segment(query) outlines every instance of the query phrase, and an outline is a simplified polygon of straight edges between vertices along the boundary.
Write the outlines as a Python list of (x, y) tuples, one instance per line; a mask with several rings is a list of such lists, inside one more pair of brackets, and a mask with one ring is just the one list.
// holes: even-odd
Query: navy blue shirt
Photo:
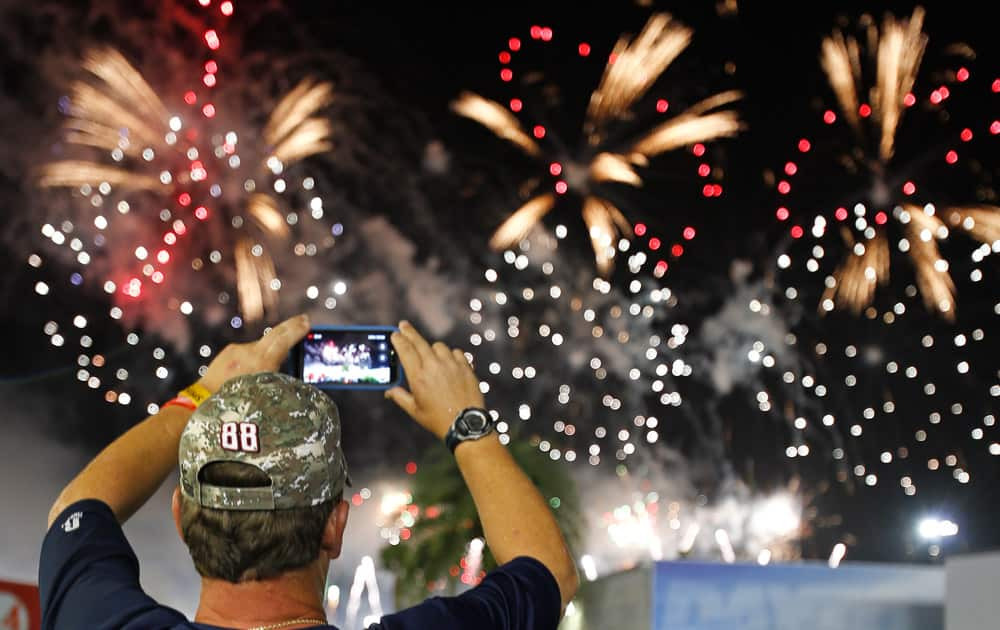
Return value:
[[(43, 630), (182, 630), (217, 630), (216, 626), (194, 623), (176, 610), (159, 604), (144, 592), (140, 586), (138, 560), (110, 508), (100, 500), (88, 499), (69, 505), (53, 523), (43, 542), (39, 571), (39, 582)], [(557, 583), (545, 566), (533, 558), (519, 557), (489, 573), (478, 586), (455, 597), (435, 597), (411, 608), (383, 617), (373, 629), (398, 630), (474, 628), (504, 630), (555, 629), (559, 621), (561, 601)], [(337, 630), (333, 625), (313, 627)]]

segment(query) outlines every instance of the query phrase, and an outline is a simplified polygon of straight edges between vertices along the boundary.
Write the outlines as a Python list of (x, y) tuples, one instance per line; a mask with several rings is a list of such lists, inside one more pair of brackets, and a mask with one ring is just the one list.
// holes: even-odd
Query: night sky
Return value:
[[(729, 273), (733, 259), (754, 261), (753, 278), (760, 278), (790, 226), (775, 220), (776, 195), (771, 175), (793, 156), (796, 141), (818, 129), (819, 113), (834, 102), (818, 62), (820, 40), (844, 16), (854, 18), (862, 12), (909, 14), (913, 3), (741, 3), (734, 14), (705, 1), (634, 3), (428, 3), (278, 2), (274, 21), (261, 20), (243, 35), (243, 48), (280, 58), (289, 51), (336, 52), (326, 68), (365, 75), (348, 83), (353, 97), (385, 100), (367, 104), (358, 134), (370, 133), (383, 152), (373, 151), (370, 176), (330, 174), (329, 180), (342, 184), (346, 216), (382, 214), (414, 247), (418, 266), (434, 258), (445, 278), (477, 277), (493, 256), (485, 246), (490, 233), (518, 203), (517, 185), (532, 174), (531, 163), (480, 127), (449, 112), (448, 104), (465, 89), (503, 100), (497, 56), (512, 35), (527, 40), (530, 25), (551, 26), (554, 41), (587, 42), (596, 50), (608, 51), (621, 32), (638, 32), (653, 9), (668, 11), (695, 30), (692, 43), (657, 83), (678, 110), (716, 92), (740, 88), (747, 96), (738, 106), (748, 129), (737, 138), (713, 143), (710, 156), (723, 173), (724, 196), (704, 199), (691, 154), (666, 156), (651, 167), (643, 192), (623, 193), (625, 215), (656, 233), (677, 235), (683, 226), (694, 226), (699, 233), (669, 277), (691, 327), (718, 311), (734, 289)], [(718, 411), (726, 419), (724, 452), (737, 474), (765, 488), (776, 488), (792, 473), (801, 475), (815, 511), (802, 549), (803, 557), (825, 559), (833, 543), (848, 539), (850, 560), (931, 561), (909, 533), (923, 514), (942, 514), (958, 519), (963, 531), (947, 552), (976, 551), (1000, 547), (995, 524), (1000, 496), (1000, 457), (985, 456), (985, 442), (997, 440), (996, 426), (983, 442), (972, 445), (964, 415), (942, 428), (935, 439), (954, 440), (960, 450), (979, 449), (966, 456), (973, 482), (960, 486), (942, 474), (918, 477), (921, 493), (907, 498), (892, 475), (875, 488), (835, 483), (833, 466), (793, 467), (784, 456), (784, 434), (759, 415), (753, 402), (735, 395), (718, 399)], [(0, 254), (6, 272), (0, 282), (4, 336), (3, 389), (19, 411), (55, 440), (91, 453), (139, 418), (142, 406), (110, 407), (75, 380), (74, 352), (54, 352), (40, 329), (53, 308), (84, 312), (107, 310), (101, 296), (44, 302), (32, 294), (37, 274), (27, 272), (25, 234), (37, 235), (36, 202), (19, 161), (1, 169), (7, 246)], [(997, 263), (986, 261), (983, 283), (959, 282), (960, 317), (954, 325), (920, 313), (885, 338), (844, 312), (810, 320), (803, 328), (832, 344), (883, 342), (887, 357), (901, 353), (904, 342), (928, 333), (949, 341), (957, 330), (984, 329), (987, 340), (969, 350), (973, 373), (936, 386), (979, 396), (964, 402), (972, 420), (998, 409), (986, 389), (998, 379), (995, 302)], [(374, 473), (397, 471), (429, 441), (404, 424), (399, 414), (359, 394), (341, 405), (367, 418), (368, 426), (344, 426), (349, 458)], [(982, 2), (928, 4), (924, 30), (931, 36), (924, 66), (942, 69), (947, 44), (965, 41), (979, 54), (972, 67), (993, 79), (1000, 70), (995, 34), (996, 16)], [(551, 128), (575, 142), (586, 100), (604, 65), (594, 60), (544, 61), (545, 78), (559, 85), (565, 107), (552, 113)], [(47, 66), (44, 53), (31, 60), (28, 29), (6, 38), (21, 43), (20, 52), (3, 52), (5, 102), (46, 103), (42, 79), (25, 72)], [(902, 413), (874, 429), (885, 448), (894, 448), (926, 415), (919, 400), (898, 400)], [(802, 205), (831, 206), (849, 201), (859, 190), (815, 174), (798, 200)], [(432, 141), (443, 143), (451, 162), (445, 174), (415, 184), (402, 182), (408, 169), (419, 170), (424, 148)], [(997, 95), (980, 90), (981, 98), (955, 99), (963, 118), (982, 122), (997, 119)], [(170, 381), (144, 383), (144, 390), (165, 397), (194, 375), (198, 359), (177, 360)], [(972, 186), (990, 187), (998, 176), (995, 141), (970, 148), (985, 167)], [(37, 31), (40, 52), (54, 49), (43, 18), (4, 2), (3, 6)], [(901, 151), (937, 153), (933, 133), (910, 130), (900, 138)], [(241, 331), (197, 329), (191, 343), (246, 338), (255, 332), (248, 327)], [(563, 222), (582, 235), (577, 206), (566, 204), (544, 220), (547, 227)], [(967, 183), (958, 176), (926, 184), (947, 197)], [(907, 283), (905, 271), (879, 294), (889, 305)], [(417, 316), (405, 302), (394, 308), (391, 296), (380, 312), (392, 317)], [(581, 239), (568, 243), (575, 260), (588, 261), (589, 243)], [(866, 377), (866, 392), (886, 389), (884, 370)], [(674, 436), (680, 450), (697, 449), (682, 430)], [(57, 118), (46, 110), (30, 127), (41, 129)], [(407, 205), (411, 186), (423, 196), (419, 210)], [(449, 330), (448, 341), (464, 345), (468, 331)], [(124, 9), (134, 21), (150, 17), (144, 9)], [(10, 117), (1, 128), (21, 139)], [(943, 362), (953, 363), (945, 344), (939, 344)], [(403, 429), (370, 432), (378, 423)], [(99, 24), (85, 38), (101, 40)], [(362, 271), (341, 260), (348, 273)], [(964, 263), (953, 270), (969, 276)], [(141, 53), (147, 65), (155, 52)], [(64, 271), (45, 269), (54, 278)]]

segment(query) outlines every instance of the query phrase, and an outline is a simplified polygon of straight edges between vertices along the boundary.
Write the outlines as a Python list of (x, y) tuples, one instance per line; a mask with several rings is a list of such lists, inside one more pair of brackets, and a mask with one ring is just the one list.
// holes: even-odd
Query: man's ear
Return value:
[(183, 543), (184, 539), (181, 523), (181, 498), (179, 486), (176, 486), (172, 495), (172, 502), (171, 509), (177, 532)]
[(326, 523), (321, 544), (321, 548), (331, 560), (338, 558), (342, 553), (343, 538), (348, 518), (350, 504), (346, 501), (342, 500), (335, 505)]

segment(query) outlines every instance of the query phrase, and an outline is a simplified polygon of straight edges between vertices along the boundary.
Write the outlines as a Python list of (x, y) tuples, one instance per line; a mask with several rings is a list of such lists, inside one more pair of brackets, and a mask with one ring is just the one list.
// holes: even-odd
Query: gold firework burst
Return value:
[[(590, 189), (589, 183), (614, 182), (640, 188), (644, 182), (634, 167), (646, 166), (651, 158), (680, 147), (736, 135), (744, 127), (736, 112), (725, 107), (742, 97), (733, 90), (706, 99), (652, 129), (633, 142), (623, 151), (602, 150), (610, 124), (630, 116), (633, 105), (646, 94), (663, 72), (689, 44), (693, 32), (664, 12), (651, 17), (639, 35), (633, 38), (624, 34), (618, 41), (597, 87), (591, 95), (583, 128), (589, 146), (594, 147), (594, 155), (583, 168), (567, 165), (566, 177), (572, 187), (585, 190), (581, 213), (589, 234), (598, 270), (604, 275), (612, 269), (618, 238), (632, 235), (632, 225), (615, 204)], [(531, 157), (543, 156), (542, 148), (503, 105), (473, 93), (464, 93), (451, 104), (454, 112), (477, 122)], [(493, 249), (510, 248), (520, 241), (555, 205), (556, 197), (550, 193), (542, 193), (531, 198), (502, 223), (489, 241)]]
[[(897, 19), (891, 15), (885, 16), (880, 31), (876, 24), (870, 23), (863, 43), (838, 31), (822, 41), (821, 62), (842, 114), (855, 136), (863, 164), (879, 179), (885, 174), (896, 152), (896, 139), (929, 38), (922, 30), (925, 12), (918, 6), (908, 19)], [(950, 320), (954, 318), (956, 303), (955, 286), (948, 270), (948, 263), (941, 256), (937, 241), (947, 237), (949, 230), (932, 205), (921, 207), (907, 203), (898, 206), (892, 214), (900, 222), (904, 235), (900, 250), (907, 252), (914, 267), (917, 285), (927, 308)], [(877, 231), (865, 242), (858, 242), (845, 231), (844, 238), (852, 252), (833, 274), (833, 286), (826, 287), (821, 304), (821, 311), (841, 305), (858, 314), (873, 303), (876, 286), (888, 284), (890, 267), (888, 241), (883, 231)], [(963, 229), (973, 238), (985, 243), (996, 243), (1000, 230), (1000, 208), (993, 206), (949, 207), (943, 215), (954, 228)], [(875, 70), (874, 84), (867, 88), (864, 71), (865, 61), (870, 61)]]

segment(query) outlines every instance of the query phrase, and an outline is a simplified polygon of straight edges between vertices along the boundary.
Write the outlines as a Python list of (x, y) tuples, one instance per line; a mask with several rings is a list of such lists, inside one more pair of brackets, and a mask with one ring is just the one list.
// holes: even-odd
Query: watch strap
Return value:
[(445, 443), (448, 448), (450, 452), (454, 453), (457, 446), (462, 440), (459, 439), (454, 429), (454, 425), (453, 423), (447, 432), (445, 438)]

